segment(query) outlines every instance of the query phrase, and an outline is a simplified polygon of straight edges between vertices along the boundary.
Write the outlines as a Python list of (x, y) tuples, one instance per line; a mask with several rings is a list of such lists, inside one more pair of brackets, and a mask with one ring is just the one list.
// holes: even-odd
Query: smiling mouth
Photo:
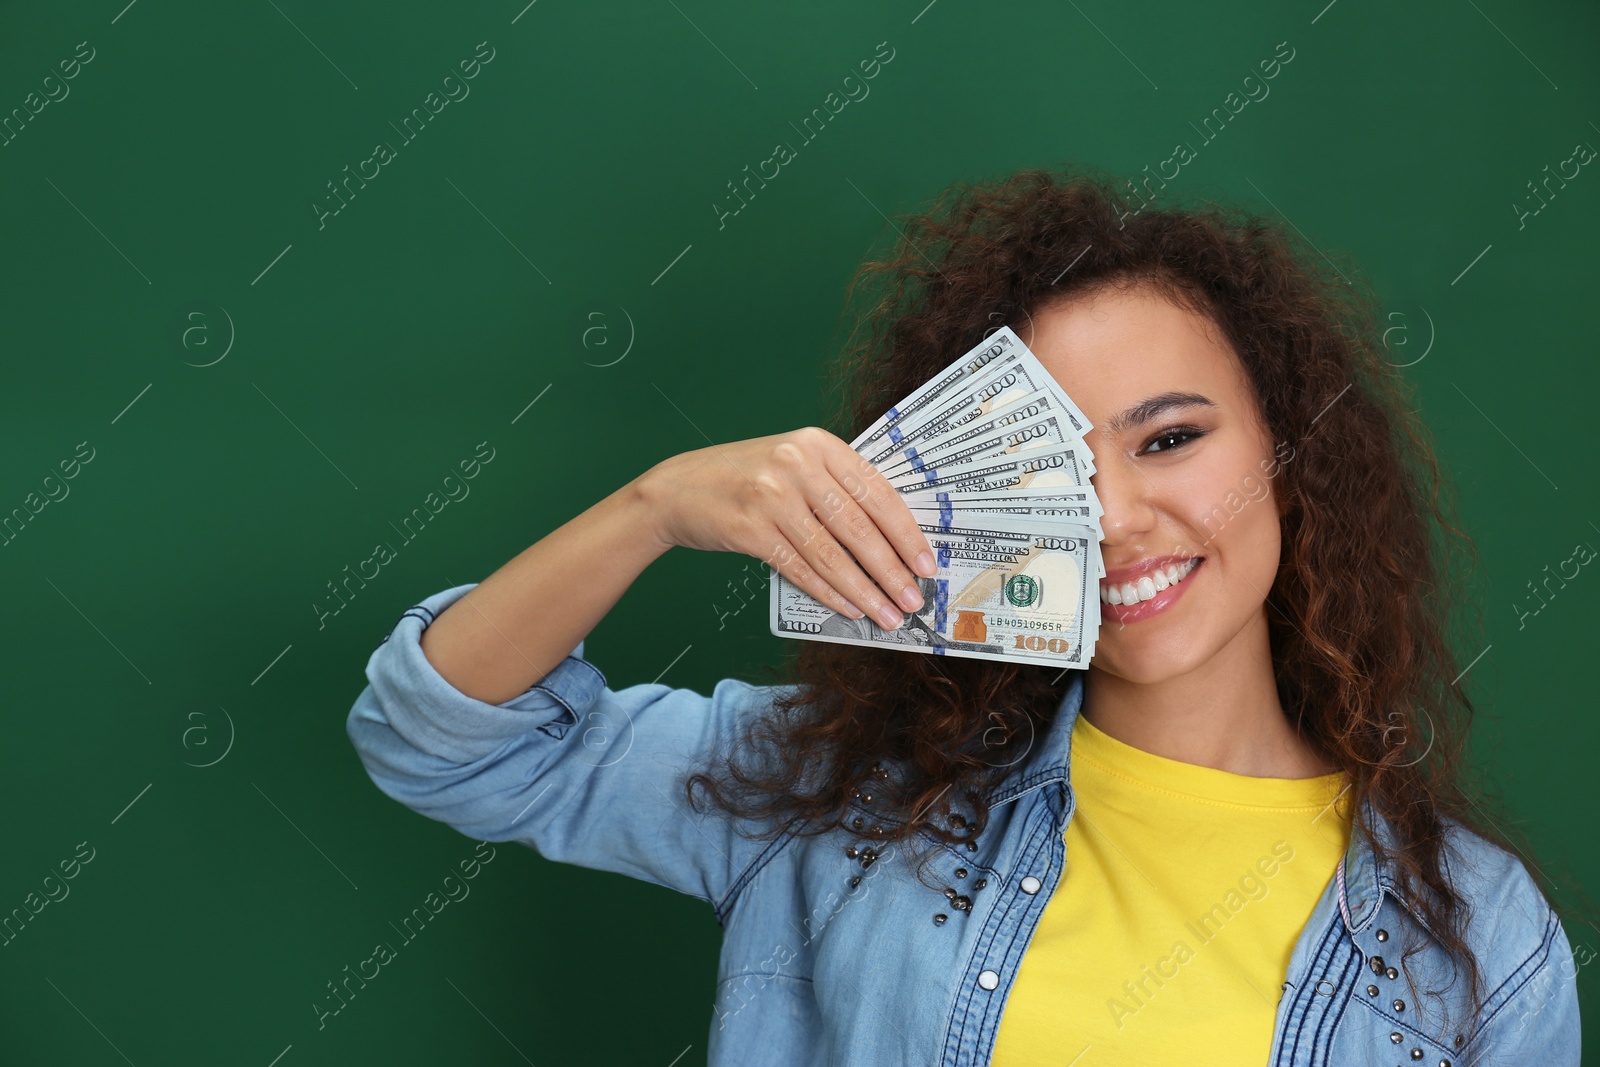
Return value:
[(1129, 581), (1118, 584), (1100, 583), (1099, 592), (1102, 604), (1117, 606), (1131, 606), (1153, 598), (1162, 591), (1185, 580), (1200, 562), (1200, 558), (1196, 557), (1182, 562), (1155, 569), (1133, 581)]

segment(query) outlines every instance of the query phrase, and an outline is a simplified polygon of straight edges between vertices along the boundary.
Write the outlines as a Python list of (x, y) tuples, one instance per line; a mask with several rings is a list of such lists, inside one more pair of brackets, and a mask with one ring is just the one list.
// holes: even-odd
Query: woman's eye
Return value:
[(1174, 427), (1158, 434), (1149, 441), (1143, 451), (1150, 452), (1170, 451), (1204, 435), (1205, 431), (1202, 431), (1195, 427)]

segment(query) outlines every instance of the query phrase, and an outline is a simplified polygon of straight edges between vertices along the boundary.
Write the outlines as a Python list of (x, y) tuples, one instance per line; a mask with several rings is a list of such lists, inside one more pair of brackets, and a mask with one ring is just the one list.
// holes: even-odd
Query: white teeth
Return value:
[(1152, 571), (1133, 582), (1125, 582), (1118, 585), (1102, 583), (1099, 590), (1101, 602), (1111, 605), (1132, 605), (1152, 598), (1159, 592), (1184, 580), (1198, 563), (1198, 559), (1192, 559), (1183, 563), (1169, 566), (1163, 570)]

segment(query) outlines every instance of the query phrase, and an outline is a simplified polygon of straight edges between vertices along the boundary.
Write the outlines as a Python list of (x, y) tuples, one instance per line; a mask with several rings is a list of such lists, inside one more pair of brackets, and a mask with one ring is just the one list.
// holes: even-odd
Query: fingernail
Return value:
[(880, 613), (879, 618), (885, 629), (892, 630), (897, 629), (903, 621), (903, 615), (887, 604)]
[(923, 605), (923, 599), (921, 593), (915, 586), (907, 585), (900, 591), (900, 601), (908, 611), (916, 611)]
[(930, 552), (924, 551), (916, 558), (916, 572), (925, 577), (933, 577), (937, 572), (934, 557)]

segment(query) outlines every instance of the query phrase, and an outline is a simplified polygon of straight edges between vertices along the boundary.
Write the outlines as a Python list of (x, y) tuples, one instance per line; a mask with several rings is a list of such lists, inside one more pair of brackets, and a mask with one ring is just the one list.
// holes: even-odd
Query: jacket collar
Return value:
[[(989, 792), (988, 801), (991, 806), (1006, 804), (1040, 787), (1058, 787), (1070, 797), (1070, 746), (1073, 726), (1083, 706), (1084, 672), (1076, 669), (1054, 718), (1046, 728), (1032, 739), (1000, 784)], [(1338, 908), (1348, 930), (1353, 933), (1363, 931), (1376, 914), (1385, 891), (1405, 904), (1397, 892), (1391, 863), (1380, 862), (1358, 819), (1351, 832), (1349, 844), (1335, 872)], [(1391, 826), (1367, 796), (1362, 803), (1366, 817), (1387, 849), (1393, 849), (1395, 840)], [(1058, 831), (1063, 833), (1073, 803), (1061, 804)]]

